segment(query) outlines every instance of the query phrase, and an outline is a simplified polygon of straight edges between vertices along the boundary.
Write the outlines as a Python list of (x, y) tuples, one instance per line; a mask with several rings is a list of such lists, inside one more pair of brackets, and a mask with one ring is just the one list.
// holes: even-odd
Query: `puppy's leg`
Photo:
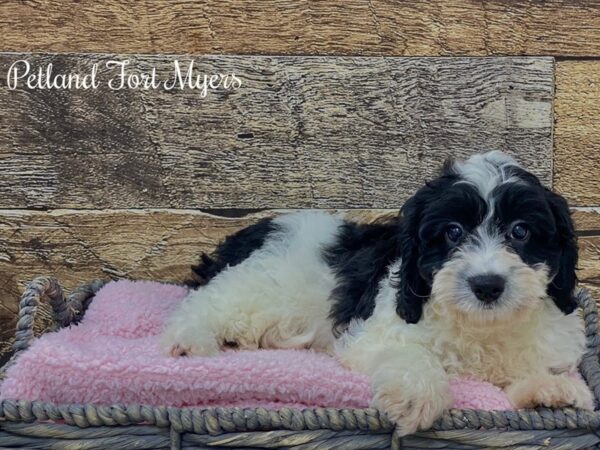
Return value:
[(524, 378), (517, 380), (506, 388), (507, 395), (515, 408), (532, 408), (540, 406), (555, 408), (570, 406), (590, 410), (594, 410), (594, 399), (588, 387), (582, 379), (563, 374), (536, 373)]
[(216, 299), (211, 299), (210, 295), (205, 295), (205, 289), (201, 287), (198, 291), (192, 291), (175, 312), (169, 318), (161, 337), (161, 346), (166, 354), (173, 356), (211, 356), (219, 352), (219, 347), (215, 331), (216, 312), (211, 303)]
[(344, 345), (338, 348), (338, 356), (345, 365), (371, 376), (373, 393), (372, 406), (386, 413), (390, 419), (397, 424), (401, 435), (411, 434), (419, 429), (428, 429), (446, 408), (451, 407), (453, 401), (449, 388), (449, 382), (446, 372), (439, 361), (425, 346), (415, 343), (390, 340), (390, 336), (385, 336), (375, 326), (356, 336), (344, 339)]
[(248, 242), (247, 230), (241, 232), (227, 244), (233, 247), (221, 251), (218, 274), (212, 273), (208, 284), (193, 292), (169, 320), (162, 341), (165, 352), (177, 355), (211, 355), (230, 344), (240, 349), (255, 349), (260, 346), (274, 348), (310, 348), (329, 350), (334, 339), (331, 329), (328, 298), (336, 283), (335, 276), (323, 257), (323, 249), (335, 241), (341, 219), (323, 213), (303, 212), (282, 216), (274, 221), (271, 230), (261, 242), (261, 246), (239, 258), (222, 259), (239, 248), (247, 250), (251, 245), (256, 247), (256, 242)]
[(420, 429), (428, 429), (444, 410), (452, 406), (452, 397), (449, 390), (448, 380), (445, 372), (437, 360), (433, 357), (428, 355), (426, 349), (422, 347), (407, 347), (382, 352), (379, 356), (380, 361), (373, 369), (373, 397), (372, 406), (385, 411), (389, 418), (397, 424), (402, 435), (410, 434)]
[(275, 263), (271, 257), (263, 257), (258, 253), (236, 266), (226, 268), (206, 285), (191, 293), (169, 319), (161, 340), (164, 351), (174, 356), (210, 356), (231, 345), (240, 349), (255, 349), (259, 347), (260, 338), (267, 328), (273, 325), (284, 309), (278, 307), (280, 297), (278, 289), (273, 289), (274, 284), (265, 268)]

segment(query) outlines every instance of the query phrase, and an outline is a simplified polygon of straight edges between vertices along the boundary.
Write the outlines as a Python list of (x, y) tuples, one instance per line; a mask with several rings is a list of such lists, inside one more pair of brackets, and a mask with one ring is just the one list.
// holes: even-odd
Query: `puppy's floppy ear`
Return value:
[(396, 312), (408, 323), (417, 323), (422, 315), (423, 304), (431, 294), (431, 287), (421, 276), (418, 266), (418, 262), (420, 254), (419, 247), (419, 230), (424, 193), (420, 191), (413, 197), (409, 199), (401, 209), (401, 214), (399, 238), (399, 251), (401, 258), (401, 265), (397, 273), (399, 280), (396, 298)]
[(565, 314), (569, 314), (575, 310), (577, 306), (577, 302), (574, 295), (575, 286), (577, 281), (576, 270), (578, 258), (578, 253), (577, 242), (573, 223), (568, 205), (564, 198), (546, 189), (546, 196), (557, 226), (557, 237), (559, 245), (561, 249), (561, 253), (558, 265), (558, 270), (552, 281), (548, 287), (548, 293), (560, 310)]

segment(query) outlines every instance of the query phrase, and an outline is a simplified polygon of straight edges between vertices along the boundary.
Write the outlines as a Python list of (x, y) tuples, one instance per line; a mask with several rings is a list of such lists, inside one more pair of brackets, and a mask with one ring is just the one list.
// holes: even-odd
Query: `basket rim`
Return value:
[[(218, 434), (226, 432), (280, 430), (300, 431), (304, 430), (327, 429), (338, 431), (393, 432), (394, 426), (385, 415), (372, 408), (360, 409), (332, 408), (280, 409), (225, 407), (178, 407), (131, 404), (98, 405), (94, 404), (56, 404), (48, 402), (8, 399), (0, 401), (0, 421), (7, 420), (12, 422), (59, 421), (80, 427), (99, 426), (122, 426), (136, 424), (146, 424), (172, 428), (178, 432), (192, 432), (204, 434)], [(469, 409), (448, 409), (429, 430), (444, 431), (467, 429), (503, 429), (509, 431), (538, 430), (600, 429), (600, 411), (589, 411), (567, 407), (558, 409), (542, 408), (504, 411)], [(0, 376), (34, 340), (33, 325), (38, 304), (44, 298), (50, 301), (55, 321), (60, 328), (80, 321), (95, 293), (108, 282), (96, 280), (83, 284), (66, 297), (57, 280), (49, 277), (39, 277), (29, 283), (22, 296), (13, 357), (0, 370)], [(600, 338), (598, 334), (598, 316), (596, 303), (587, 289), (579, 288), (576, 295), (579, 305), (583, 311), (587, 348), (579, 367), (580, 371), (598, 403), (600, 402), (600, 362), (598, 358), (600, 347)]]

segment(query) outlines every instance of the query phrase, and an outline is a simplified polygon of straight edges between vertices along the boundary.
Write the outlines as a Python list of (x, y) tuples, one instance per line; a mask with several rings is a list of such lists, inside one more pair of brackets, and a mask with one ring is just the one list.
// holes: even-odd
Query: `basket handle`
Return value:
[(58, 281), (51, 277), (38, 277), (28, 284), (20, 300), (19, 313), (13, 349), (15, 354), (28, 348), (34, 337), (34, 326), (36, 313), (40, 302), (47, 301), (52, 309), (52, 318), (57, 327), (63, 327), (79, 321), (93, 296), (107, 281), (97, 280), (75, 289), (67, 299)]

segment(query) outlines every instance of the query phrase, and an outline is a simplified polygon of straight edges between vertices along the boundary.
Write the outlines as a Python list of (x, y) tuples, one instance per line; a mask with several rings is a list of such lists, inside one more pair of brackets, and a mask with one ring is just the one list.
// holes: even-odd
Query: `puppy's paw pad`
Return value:
[(187, 329), (181, 330), (166, 329), (160, 337), (159, 345), (165, 355), (174, 357), (193, 356), (213, 356), (219, 353), (219, 349), (216, 338), (213, 333), (206, 330), (198, 330), (191, 328)]
[(174, 357), (210, 357), (219, 354), (219, 348), (215, 345), (196, 345), (174, 344), (167, 348), (168, 355)]
[(191, 349), (189, 348), (184, 347), (180, 345), (173, 345), (169, 352), (169, 355), (173, 357), (180, 357), (191, 356)]

